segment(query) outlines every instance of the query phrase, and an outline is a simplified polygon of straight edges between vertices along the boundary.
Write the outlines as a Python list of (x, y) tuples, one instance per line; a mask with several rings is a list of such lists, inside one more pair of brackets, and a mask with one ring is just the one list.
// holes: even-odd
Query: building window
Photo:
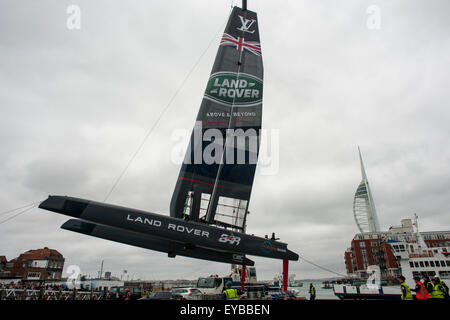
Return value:
[(424, 267), (424, 265), (423, 261), (421, 261), (419, 262), (420, 266), (420, 267)]
[(450, 261), (448, 259), (446, 262), (446, 265), (450, 267)]
[(414, 263), (410, 261), (409, 263), (411, 268), (414, 268)]
[(440, 265), (439, 261), (435, 261), (436, 267), (439, 267)]
[(430, 261), (430, 265), (431, 267), (435, 267), (434, 261)]
[(428, 276), (430, 278), (434, 277), (435, 276), (435, 272), (433, 271), (425, 271), (421, 272), (423, 277), (425, 275)]
[(419, 268), (419, 266), (418, 262), (414, 262), (415, 267), (418, 268)]
[(360, 247), (365, 247), (365, 243), (366, 242), (362, 241), (358, 244), (360, 244)]
[(428, 261), (424, 261), (425, 265), (425, 267), (429, 267), (429, 262)]

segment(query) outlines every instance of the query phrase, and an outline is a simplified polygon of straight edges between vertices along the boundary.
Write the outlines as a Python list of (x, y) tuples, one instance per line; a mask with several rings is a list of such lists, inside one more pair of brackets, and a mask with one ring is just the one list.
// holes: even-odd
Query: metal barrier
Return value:
[(40, 289), (42, 290), (20, 289), (0, 289), (0, 300), (99, 300), (101, 296), (100, 292), (88, 291), (80, 291), (74, 290), (70, 291), (54, 290), (48, 290)]

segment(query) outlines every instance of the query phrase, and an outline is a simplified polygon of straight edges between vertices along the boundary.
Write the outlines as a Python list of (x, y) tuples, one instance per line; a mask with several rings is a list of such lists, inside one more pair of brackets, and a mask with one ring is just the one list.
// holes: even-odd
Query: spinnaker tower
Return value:
[(361, 233), (376, 232), (380, 232), (379, 220), (378, 219), (373, 198), (367, 177), (365, 170), (364, 165), (361, 154), (360, 148), (358, 147), (359, 156), (361, 168), (362, 180), (357, 189), (355, 193), (353, 204), (353, 210), (355, 221)]

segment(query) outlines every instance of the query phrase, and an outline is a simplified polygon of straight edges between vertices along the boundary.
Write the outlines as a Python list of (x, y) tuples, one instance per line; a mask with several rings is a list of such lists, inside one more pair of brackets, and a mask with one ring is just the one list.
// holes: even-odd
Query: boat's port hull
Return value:
[(194, 246), (231, 253), (244, 254), (287, 260), (298, 260), (298, 255), (287, 249), (287, 244), (269, 239), (231, 231), (199, 222), (194, 222), (139, 210), (82, 199), (63, 196), (49, 196), (49, 198), (40, 204), (40, 208), (97, 224), (139, 233), (160, 239), (172, 241)]
[(336, 285), (333, 286), (334, 293), (338, 298), (343, 299), (355, 299), (388, 300), (401, 300), (401, 292), (399, 287), (390, 286), (375, 288), (369, 288), (366, 286), (337, 285)]

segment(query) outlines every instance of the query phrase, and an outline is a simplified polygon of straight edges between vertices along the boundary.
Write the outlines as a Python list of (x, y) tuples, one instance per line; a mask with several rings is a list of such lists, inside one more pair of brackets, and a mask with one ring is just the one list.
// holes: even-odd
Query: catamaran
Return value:
[(170, 205), (170, 216), (73, 197), (52, 195), (40, 204), (39, 208), (74, 217), (61, 225), (64, 229), (100, 238), (167, 253), (169, 257), (182, 256), (227, 263), (253, 266), (254, 262), (245, 256), (252, 255), (283, 260), (286, 266), (289, 260), (298, 260), (298, 255), (288, 249), (286, 244), (275, 238), (259, 237), (244, 233), (259, 149), (262, 122), (263, 72), (262, 53), (256, 12), (247, 9), (245, 0), (241, 8), (234, 6), (229, 17), (204, 94), (184, 160), (177, 180)]

